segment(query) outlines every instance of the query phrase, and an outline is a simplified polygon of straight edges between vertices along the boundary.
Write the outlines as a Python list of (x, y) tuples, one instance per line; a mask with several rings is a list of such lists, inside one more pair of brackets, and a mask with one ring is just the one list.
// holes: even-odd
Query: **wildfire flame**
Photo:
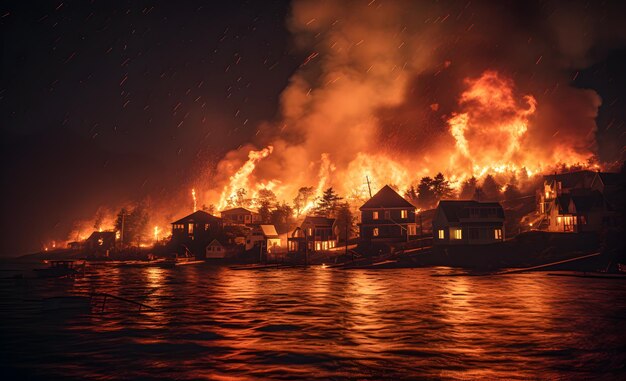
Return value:
[[(337, 168), (329, 152), (322, 153), (314, 181), (314, 194), (299, 213), (305, 214), (311, 210), (325, 189), (332, 185), (348, 199), (354, 201), (367, 199), (368, 192), (365, 180), (367, 175), (372, 182), (372, 188), (376, 190), (385, 184), (393, 184), (403, 191), (422, 176), (443, 172), (455, 188), (464, 180), (473, 176), (479, 179), (489, 174), (506, 176), (519, 175), (525, 178), (542, 172), (557, 164), (571, 165), (585, 163), (591, 155), (557, 151), (558, 161), (553, 160), (554, 147), (546, 146), (543, 151), (551, 151), (549, 155), (537, 155), (537, 148), (529, 149), (527, 140), (537, 108), (538, 102), (533, 95), (518, 95), (513, 81), (494, 70), (487, 70), (478, 77), (465, 79), (466, 88), (459, 96), (459, 111), (447, 118), (448, 131), (454, 142), (454, 146), (444, 147), (433, 157), (427, 156), (406, 158), (383, 152), (372, 153), (358, 152), (344, 168)], [(222, 209), (234, 203), (239, 189), (245, 189), (253, 199), (261, 188), (274, 190), (279, 200), (292, 200), (298, 187), (310, 184), (286, 184), (284, 178), (297, 178), (296, 174), (290, 173), (281, 178), (263, 179), (255, 182), (253, 174), (259, 163), (273, 152), (273, 145), (257, 151), (251, 150), (248, 155), (248, 160), (232, 175), (222, 191), (218, 207)]]
[(452, 162), (464, 161), (471, 164), (470, 174), (477, 177), (481, 177), (487, 173), (515, 172), (523, 168), (532, 173), (538, 169), (537, 164), (520, 157), (523, 137), (528, 131), (529, 118), (536, 112), (537, 100), (529, 94), (522, 97), (526, 107), (520, 106), (514, 95), (514, 87), (511, 80), (503, 77), (494, 71), (486, 71), (477, 79), (465, 79), (468, 89), (461, 95), (459, 105), (467, 110), (452, 116), (448, 121), (450, 131), (456, 142), (457, 153), (450, 158)]
[[(249, 183), (250, 177), (256, 166), (259, 161), (269, 156), (273, 150), (273, 146), (270, 145), (265, 148), (258, 151), (253, 150), (249, 152), (247, 161), (241, 166), (237, 172), (230, 177), (229, 183), (223, 190), (218, 205), (218, 209), (221, 210), (225, 209), (230, 203), (237, 198), (237, 192), (241, 189), (249, 189), (250, 185)], [(268, 187), (268, 183), (261, 187), (262, 188), (255, 187), (255, 190), (260, 189), (264, 189)]]
[(193, 201), (193, 212), (196, 212), (197, 210), (197, 200), (196, 195), (195, 188), (192, 188), (191, 193)]

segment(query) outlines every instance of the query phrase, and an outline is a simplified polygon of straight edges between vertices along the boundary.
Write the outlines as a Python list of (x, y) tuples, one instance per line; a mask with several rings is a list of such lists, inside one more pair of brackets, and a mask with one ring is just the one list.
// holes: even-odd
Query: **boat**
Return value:
[(74, 277), (78, 275), (84, 274), (85, 266), (85, 261), (65, 260), (48, 260), (49, 267), (41, 269), (33, 269), (36, 273), (38, 278), (51, 278), (70, 277)]
[(177, 266), (190, 265), (204, 263), (204, 261), (200, 260), (196, 260), (195, 256), (189, 252), (185, 252), (187, 253), (181, 255), (177, 254), (175, 257), (171, 258), (164, 259), (164, 260), (157, 263), (157, 266), (163, 268), (172, 268)]
[(128, 268), (142, 267), (153, 266), (157, 266), (160, 264), (165, 262), (167, 260), (164, 258), (158, 258), (154, 259), (146, 260), (126, 261), (120, 262), (117, 267)]

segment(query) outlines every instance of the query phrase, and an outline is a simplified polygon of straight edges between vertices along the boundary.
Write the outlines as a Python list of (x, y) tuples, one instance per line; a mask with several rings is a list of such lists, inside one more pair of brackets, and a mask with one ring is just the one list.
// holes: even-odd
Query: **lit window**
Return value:
[(451, 229), (451, 239), (458, 240), (462, 239), (462, 230), (457, 228), (453, 229)]
[(319, 250), (317, 251), (321, 250), (321, 244), (322, 243), (318, 242), (316, 244), (316, 250)]
[(189, 234), (193, 234), (194, 230), (194, 224), (189, 224), (188, 227), (188, 232)]
[(494, 238), (497, 240), (502, 240), (502, 229), (495, 229), (494, 232)]
[(438, 238), (443, 240), (445, 238), (444, 231), (443, 229), (439, 229), (438, 232)]
[(205, 224), (205, 230), (209, 230), (209, 224)]
[(379, 230), (378, 228), (374, 228), (373, 231), (373, 236), (375, 236), (375, 237), (379, 235)]
[(408, 227), (408, 234), (411, 235), (416, 235), (416, 225), (414, 224), (409, 224)]
[(310, 237), (313, 233), (313, 229), (312, 228), (308, 228), (308, 234)]
[(379, 212), (377, 211), (373, 211), (372, 214), (374, 220), (378, 220), (379, 218)]
[(408, 218), (408, 211), (406, 210), (401, 210), (401, 218), (404, 219)]

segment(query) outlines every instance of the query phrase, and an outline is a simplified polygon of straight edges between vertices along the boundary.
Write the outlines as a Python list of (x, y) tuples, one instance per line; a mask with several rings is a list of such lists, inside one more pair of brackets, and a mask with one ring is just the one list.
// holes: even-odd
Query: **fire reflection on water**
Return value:
[[(493, 277), (431, 277), (438, 270), (422, 269), (371, 271), (363, 270), (345, 271), (318, 268), (259, 271), (237, 271), (200, 265), (171, 269), (102, 267), (75, 283), (75, 288), (85, 290), (94, 289), (146, 303), (156, 309), (139, 311), (113, 307), (105, 313), (65, 318), (52, 327), (46, 326), (52, 319), (29, 318), (7, 319), (6, 341), (13, 350), (8, 355), (15, 366), (47, 372), (49, 376), (84, 378), (155, 378), (285, 378), (314, 376), (321, 378), (397, 378), (409, 374), (418, 374), (428, 378), (475, 379), (510, 378), (554, 378), (567, 371), (572, 378), (581, 378), (580, 369), (607, 373), (606, 363), (624, 363), (626, 357), (617, 350), (625, 339), (619, 317), (626, 318), (626, 290), (614, 287), (604, 281), (585, 283), (538, 274), (523, 274)], [(89, 356), (60, 361), (54, 354), (88, 352)], [(38, 327), (36, 338), (23, 328)]]

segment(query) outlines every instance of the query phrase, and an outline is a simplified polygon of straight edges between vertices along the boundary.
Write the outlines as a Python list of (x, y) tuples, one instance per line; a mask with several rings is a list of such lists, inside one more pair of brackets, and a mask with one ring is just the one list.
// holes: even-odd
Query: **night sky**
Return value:
[(0, 91), (3, 155), (3, 254), (40, 248), (45, 237), (67, 229), (74, 219), (92, 217), (99, 205), (117, 203), (151, 194), (165, 194), (188, 184), (198, 171), (254, 136), (259, 122), (275, 117), (278, 96), (305, 55), (292, 50), (285, 24), (288, 2), (168, 2), (140, 1), (114, 3), (106, 1), (40, 2), (35, 5), (18, 1), (1, 5), (2, 49), (2, 85)]
[[(311, 51), (297, 48), (286, 24), (291, 10), (289, 1), (218, 2), (214, 1), (157, 2), (67, 1), (40, 2), (11, 1), (0, 4), (0, 27), (2, 31), (2, 73), (0, 89), (0, 105), (2, 144), (2, 235), (0, 255), (7, 256), (38, 250), (48, 240), (70, 230), (74, 220), (91, 218), (101, 205), (116, 205), (148, 196), (166, 198), (178, 192), (187, 192), (197, 178), (209, 172), (226, 153), (254, 140), (260, 124), (278, 118), (280, 94)], [(615, 41), (577, 74), (573, 82), (576, 87), (595, 89), (603, 100), (597, 120), (598, 153), (602, 161), (623, 161), (626, 75), (626, 51), (620, 35)]]

